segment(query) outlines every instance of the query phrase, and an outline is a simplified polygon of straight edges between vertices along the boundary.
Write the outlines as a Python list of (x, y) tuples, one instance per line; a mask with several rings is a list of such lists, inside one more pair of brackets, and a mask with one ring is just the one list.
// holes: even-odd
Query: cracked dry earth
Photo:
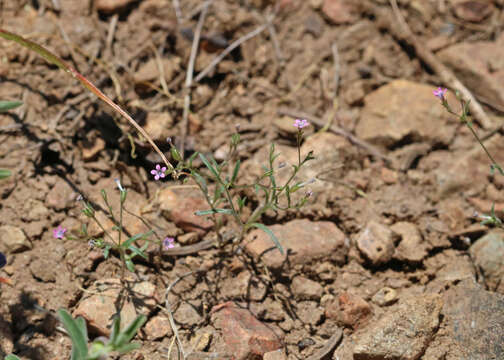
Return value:
[[(13, 285), (0, 288), (0, 356), (13, 352), (23, 359), (69, 359), (71, 344), (52, 314), (62, 307), (86, 319), (91, 337), (109, 334), (112, 316), (119, 312), (125, 324), (141, 312), (149, 319), (135, 340), (143, 346), (121, 359), (179, 359), (168, 317), (169, 305), (187, 359), (354, 359), (365, 360), (504, 359), (504, 232), (481, 225), (473, 213), (488, 213), (494, 203), (497, 216), (504, 216), (504, 177), (489, 172), (489, 162), (467, 128), (446, 113), (432, 93), (439, 84), (448, 87), (433, 60), (453, 73), (481, 105), (485, 115), (473, 124), (498, 162), (504, 162), (503, 116), (504, 102), (504, 4), (502, 0), (400, 0), (397, 7), (417, 40), (416, 46), (401, 37), (394, 1), (306, 0), (213, 0), (203, 20), (192, 84), (188, 120), (183, 122), (185, 86), (191, 48), (204, 2), (156, 0), (4, 0), (0, 2), (0, 26), (46, 46), (75, 67), (136, 118), (164, 152), (168, 151), (167, 136), (186, 149), (224, 160), (230, 136), (240, 124), (241, 182), (252, 182), (260, 173), (272, 141), (280, 154), (276, 164), (297, 162), (294, 118), (310, 120), (301, 149), (304, 154), (313, 149), (316, 158), (298, 175), (299, 181), (317, 180), (308, 186), (314, 195), (302, 210), (265, 214), (261, 220), (274, 232), (288, 253), (283, 257), (261, 231), (251, 231), (241, 245), (233, 242), (238, 232), (230, 218), (218, 233), (224, 245), (215, 247), (217, 236), (209, 219), (193, 216), (206, 205), (196, 190), (169, 179), (155, 182), (149, 172), (160, 159), (130, 126), (63, 73), (19, 45), (0, 39), (0, 100), (23, 100), (23, 106), (0, 116), (0, 167), (11, 169), (14, 175), (0, 183), (0, 249), (9, 259), (0, 276), (11, 278)], [(55, 240), (51, 230), (60, 225), (75, 233), (85, 221), (76, 198), (79, 193), (100, 204), (100, 190), (105, 188), (113, 205), (120, 199), (114, 180), (119, 177), (128, 191), (125, 231), (132, 234), (147, 231), (136, 215), (144, 217), (161, 236), (175, 236), (177, 246), (159, 256), (153, 248), (148, 261), (137, 261), (137, 274), (128, 277), (126, 288), (119, 283), (120, 263), (115, 256), (105, 262), (103, 255), (83, 242)], [(257, 30), (207, 73), (203, 70), (232, 43)], [(250, 192), (247, 211), (252, 211), (257, 198)], [(447, 98), (456, 109), (457, 103), (451, 90)], [(111, 228), (106, 212), (98, 215)], [(283, 179), (288, 176), (288, 166), (278, 174)], [(98, 237), (100, 229), (89, 227)]]

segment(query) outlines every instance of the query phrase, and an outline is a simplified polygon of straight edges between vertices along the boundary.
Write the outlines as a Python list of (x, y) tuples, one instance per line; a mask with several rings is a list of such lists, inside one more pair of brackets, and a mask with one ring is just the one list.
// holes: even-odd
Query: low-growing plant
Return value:
[[(453, 110), (448, 102), (446, 97), (447, 89), (439, 87), (433, 91), (434, 96), (440, 99), (443, 107), (451, 114), (457, 116), (460, 121), (468, 127), (472, 134), (484, 151), (491, 163), (490, 166), (490, 174), (494, 174), (496, 170), (500, 175), (504, 175), (504, 169), (497, 162), (484, 144), (482, 140), (477, 134), (469, 117), (469, 101), (464, 100), (458, 91), (455, 92), (455, 95), (460, 104), (461, 109), (460, 114)], [(497, 217), (494, 210), (494, 203), (492, 206), (490, 214), (477, 214), (478, 217), (482, 219), (481, 225), (491, 225), (499, 227), (504, 227), (502, 220)]]
[[(81, 316), (75, 319), (64, 309), (60, 309), (57, 314), (72, 342), (71, 360), (103, 360), (107, 359), (110, 353), (117, 353), (120, 355), (125, 354), (134, 350), (140, 348), (140, 344), (130, 342), (146, 321), (145, 315), (140, 315), (121, 331), (121, 321), (119, 316), (116, 316), (113, 322), (111, 335), (109, 339), (102, 337), (98, 338), (89, 344), (88, 334), (85, 321)], [(5, 357), (5, 360), (20, 360), (17, 356), (12, 354)]]
[[(229, 215), (233, 218), (240, 229), (237, 242), (241, 241), (246, 232), (252, 228), (258, 228), (267, 233), (282, 254), (285, 253), (280, 243), (272, 231), (260, 222), (261, 216), (269, 210), (277, 211), (293, 209), (298, 209), (306, 203), (312, 192), (308, 191), (297, 201), (293, 204), (292, 195), (313, 181), (292, 183), (296, 176), (304, 165), (314, 158), (311, 151), (302, 158), (301, 153), (301, 145), (303, 134), (303, 128), (309, 125), (306, 120), (296, 119), (293, 125), (297, 130), (296, 139), (298, 155), (297, 165), (292, 165), (292, 173), (282, 185), (278, 183), (277, 172), (286, 165), (275, 166), (275, 161), (279, 155), (275, 150), (274, 143), (269, 148), (268, 164), (262, 167), (263, 173), (251, 184), (238, 184), (241, 159), (236, 158), (237, 148), (240, 142), (240, 136), (238, 132), (232, 135), (227, 160), (219, 163), (212, 157), (208, 157), (201, 153), (195, 152), (188, 160), (184, 160), (177, 150), (170, 141), (172, 158), (178, 162), (174, 170), (188, 175), (195, 181), (202, 193), (210, 209), (197, 211), (195, 215), (204, 216), (222, 214)], [(254, 190), (256, 195), (259, 199), (251, 214), (243, 221), (243, 210), (248, 198), (242, 194), (246, 188)], [(192, 164), (197, 156), (208, 170), (206, 174)], [(159, 169), (159, 164), (152, 173), (158, 181), (160, 173), (171, 173), (165, 169)], [(207, 180), (212, 182), (215, 187), (211, 190)], [(218, 220), (213, 218), (215, 222), (218, 228)]]

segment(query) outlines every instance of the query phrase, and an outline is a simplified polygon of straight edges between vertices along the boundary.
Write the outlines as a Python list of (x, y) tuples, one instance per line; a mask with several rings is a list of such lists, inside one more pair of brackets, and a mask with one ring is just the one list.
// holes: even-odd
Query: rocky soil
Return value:
[[(297, 162), (295, 117), (309, 120), (301, 152), (313, 151), (316, 158), (297, 175), (300, 181), (316, 180), (307, 186), (314, 194), (300, 211), (269, 212), (261, 219), (278, 237), (287, 254), (283, 256), (260, 229), (249, 232), (241, 245), (234, 242), (238, 230), (230, 218), (217, 234), (208, 218), (193, 215), (206, 207), (203, 197), (194, 188), (168, 178), (155, 182), (150, 171), (161, 159), (130, 125), (64, 73), (15, 43), (0, 40), (0, 100), (23, 100), (23, 106), (0, 116), (0, 168), (10, 168), (14, 175), (0, 183), (0, 248), (9, 261), (0, 273), (14, 283), (0, 288), (0, 357), (12, 352), (24, 359), (69, 359), (71, 344), (53, 314), (61, 307), (86, 318), (91, 337), (109, 335), (113, 315), (120, 313), (125, 324), (141, 312), (149, 317), (136, 340), (143, 346), (121, 359), (180, 359), (169, 315), (171, 311), (187, 359), (302, 359), (365, 360), (504, 359), (504, 231), (482, 225), (474, 212), (504, 214), (504, 176), (490, 173), (490, 162), (467, 127), (445, 111), (432, 92), (438, 86), (449, 87), (448, 101), (457, 109), (451, 72), (481, 105), (481, 114), (474, 110), (474, 128), (498, 162), (504, 163), (503, 119), (504, 105), (504, 2), (500, 0), (399, 0), (394, 13), (395, 1), (377, 0), (212, 0), (203, 19), (205, 2), (198, 0), (18, 0), (0, 2), (0, 27), (26, 37), (49, 48), (82, 73), (131, 114), (166, 153), (168, 136), (189, 155), (195, 151), (224, 160), (231, 135), (239, 128), (242, 140), (238, 153), (242, 163), (241, 181), (252, 181), (259, 176), (272, 142), (280, 154), (276, 164)], [(54, 240), (52, 230), (60, 225), (75, 234), (86, 221), (77, 198), (79, 194), (103, 206), (99, 191), (105, 188), (112, 204), (119, 201), (116, 178), (128, 189), (124, 230), (131, 234), (147, 231), (140, 214), (162, 237), (174, 236), (176, 248), (137, 262), (137, 274), (127, 277), (126, 288), (118, 281), (122, 269), (118, 257), (107, 259), (85, 242)], [(192, 44), (198, 48), (191, 87), (186, 86)], [(230, 45), (248, 36), (208, 72), (206, 67)], [(184, 97), (190, 93), (189, 114), (184, 122)], [(198, 20), (202, 19), (200, 42), (194, 43)], [(252, 211), (257, 200), (251, 191), (247, 211)], [(405, 20), (413, 36), (405, 31), (397, 11)], [(112, 228), (105, 211), (97, 215)], [(89, 227), (97, 236), (101, 229)]]

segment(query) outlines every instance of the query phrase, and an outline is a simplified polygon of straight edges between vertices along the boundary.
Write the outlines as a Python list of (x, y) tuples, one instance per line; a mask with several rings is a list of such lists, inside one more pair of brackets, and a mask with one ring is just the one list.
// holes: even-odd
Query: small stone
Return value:
[(408, 298), (404, 303), (400, 304), (396, 311), (387, 313), (378, 321), (365, 328), (365, 331), (356, 338), (356, 342), (353, 351), (353, 360), (382, 359), (413, 360), (419, 359), (431, 341), (440, 323), (439, 317), (443, 306), (443, 300), (438, 294), (424, 294), (423, 296)]
[(357, 19), (356, 7), (352, 3), (351, 1), (339, 0), (324, 0), (322, 10), (325, 16), (334, 24), (341, 25), (339, 24), (351, 23), (355, 22)]
[(491, 291), (495, 291), (504, 294), (504, 233), (501, 231), (494, 231), (478, 239), (471, 247), (469, 251), (474, 263), (481, 271), (486, 284)]
[(198, 216), (194, 213), (199, 210), (206, 210), (210, 208), (202, 194), (194, 189), (176, 188), (165, 187), (159, 190), (156, 199), (163, 214), (168, 220), (172, 221), (180, 228), (188, 232), (196, 232), (200, 234), (204, 234), (213, 227), (213, 222), (206, 216)]
[(473, 22), (480, 22), (489, 16), (494, 10), (493, 4), (487, 2), (471, 0), (469, 1), (465, 1), (454, 5), (454, 11), (457, 17), (463, 20)]
[(104, 140), (96, 135), (91, 137), (87, 137), (81, 144), (82, 157), (84, 161), (90, 161), (95, 160), (100, 153), (105, 149), (106, 144)]
[(362, 254), (375, 266), (387, 263), (392, 257), (394, 253), (394, 243), (397, 237), (395, 233), (386, 226), (372, 220), (359, 234), (356, 241), (357, 247)]
[[(131, 298), (126, 299), (120, 298), (123, 289), (120, 280), (115, 278), (103, 279), (96, 282), (89, 288), (89, 292), (84, 295), (73, 314), (74, 317), (81, 316), (86, 320), (88, 328), (94, 333), (105, 336), (110, 335), (113, 318), (118, 313), (117, 304), (121, 302), (122, 306), (119, 310), (119, 314), (121, 317), (121, 328), (123, 329), (131, 323), (137, 316), (137, 310), (146, 313), (153, 309), (156, 303), (154, 296), (155, 288), (153, 284), (145, 282), (139, 283), (133, 283), (129, 293), (134, 295), (133, 302)], [(143, 304), (139, 309), (138, 304)]]
[(401, 240), (395, 250), (394, 257), (395, 258), (401, 261), (405, 261), (413, 263), (420, 263), (427, 255), (427, 246), (422, 237), (416, 225), (406, 222), (398, 222), (391, 226), (391, 230), (401, 236)]
[(269, 236), (263, 231), (258, 229), (250, 232), (246, 238), (246, 249), (250, 254), (256, 258), (260, 258), (267, 266), (274, 268), (280, 268), (285, 261), (289, 252), (289, 264), (304, 264), (324, 257), (328, 257), (339, 263), (343, 262), (347, 253), (344, 234), (338, 229), (334, 223), (326, 221), (313, 222), (305, 219), (300, 220), (294, 220), (282, 225), (274, 225), (269, 227), (284, 249), (284, 254), (282, 255)]
[(383, 167), (381, 170), (381, 178), (384, 182), (386, 184), (395, 184), (398, 180), (398, 174), (396, 171)]
[(145, 122), (144, 129), (154, 141), (161, 142), (165, 142), (167, 137), (171, 136), (171, 129), (173, 125), (173, 119), (168, 112), (148, 112)]
[(279, 349), (277, 350), (265, 353), (263, 357), (263, 360), (287, 360), (287, 356), (285, 350), (286, 349)]
[(320, 308), (316, 302), (310, 301), (302, 301), (297, 304), (297, 308), (296, 313), (299, 318), (304, 324), (308, 324), (312, 326), (315, 326), (321, 323), (324, 315), (324, 311)]
[[(153, 90), (147, 83), (156, 83), (160, 79), (160, 75), (158, 61), (155, 57), (151, 57), (145, 64), (141, 65), (139, 69), (134, 75), (135, 91), (138, 93), (147, 93)], [(163, 71), (166, 82), (170, 82), (173, 78), (178, 67), (178, 63), (171, 59), (162, 59)]]
[(169, 337), (173, 336), (173, 332), (169, 320), (165, 316), (157, 315), (150, 319), (146, 324), (143, 329), (146, 339), (151, 341), (156, 340), (163, 338), (167, 336)]
[(393, 289), (388, 287), (385, 287), (381, 289), (372, 297), (372, 301), (376, 304), (380, 306), (386, 306), (391, 305), (397, 301), (398, 299), (397, 295), (397, 291)]
[(196, 351), (202, 352), (206, 350), (210, 345), (213, 336), (211, 332), (204, 331), (204, 332), (200, 330), (196, 335), (196, 337), (191, 342), (192, 348)]
[(97, 11), (109, 14), (119, 12), (126, 8), (129, 4), (133, 2), (135, 0), (96, 0), (95, 5)]
[(59, 177), (55, 184), (48, 193), (45, 200), (47, 207), (54, 209), (58, 211), (63, 210), (69, 207), (74, 203), (75, 203), (76, 195), (75, 191), (72, 189), (68, 183), (60, 178)]
[(177, 242), (182, 245), (189, 245), (197, 243), (200, 237), (198, 233), (196, 232), (191, 232), (184, 234), (177, 237)]
[(8, 253), (14, 253), (21, 252), (27, 250), (32, 249), (32, 245), (21, 228), (9, 225), (4, 225), (0, 227), (0, 235), (1, 243), (3, 244), (1, 250)]
[(202, 319), (201, 315), (198, 312), (192, 305), (187, 302), (182, 302), (173, 315), (175, 320), (182, 325), (193, 326), (201, 323)]
[(339, 296), (337, 301), (330, 302), (327, 306), (325, 313), (328, 318), (331, 318), (336, 320), (342, 324), (350, 327), (356, 329), (366, 324), (372, 315), (372, 310), (370, 305), (363, 299), (360, 296), (352, 294), (348, 292), (344, 292)]
[(297, 299), (304, 300), (319, 300), (323, 293), (323, 287), (319, 283), (309, 279), (301, 276), (298, 276), (293, 279), (291, 286), (292, 291), (294, 295)]
[(53, 264), (45, 258), (36, 258), (31, 261), (29, 265), (30, 271), (35, 279), (45, 282), (56, 282), (56, 269)]
[(275, 332), (255, 318), (249, 310), (240, 308), (235, 304), (231, 302), (227, 302), (213, 307), (211, 318), (215, 327), (221, 330), (223, 339), (228, 353), (233, 354), (234, 360), (242, 360), (256, 358), (262, 358), (265, 353), (273, 351), (282, 348), (282, 344)]
[(223, 280), (220, 290), (224, 297), (233, 299), (244, 298), (254, 301), (261, 301), (265, 297), (267, 290), (266, 285), (249, 271), (245, 270), (239, 273), (236, 277), (229, 277)]

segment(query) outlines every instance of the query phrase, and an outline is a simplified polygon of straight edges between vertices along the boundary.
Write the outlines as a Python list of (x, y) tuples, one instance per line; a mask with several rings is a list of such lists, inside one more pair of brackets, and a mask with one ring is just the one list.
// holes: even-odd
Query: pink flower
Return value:
[(164, 251), (169, 249), (174, 248), (174, 238), (172, 237), (166, 237), (163, 241), (162, 243)]
[(445, 100), (445, 96), (447, 92), (447, 89), (445, 88), (438, 87), (437, 89), (433, 91), (434, 96), (438, 97), (441, 100)]
[(156, 169), (151, 170), (150, 174), (154, 175), (154, 177), (156, 181), (160, 179), (166, 177), (165, 172), (167, 169), (165, 166), (161, 167), (158, 163), (155, 168)]
[(305, 127), (309, 125), (308, 121), (305, 119), (296, 119), (294, 125), (294, 126), (300, 130)]
[(60, 225), (55, 229), (53, 229), (53, 234), (54, 238), (59, 239), (63, 239), (64, 235), (67, 230), (68, 229), (64, 228)]

